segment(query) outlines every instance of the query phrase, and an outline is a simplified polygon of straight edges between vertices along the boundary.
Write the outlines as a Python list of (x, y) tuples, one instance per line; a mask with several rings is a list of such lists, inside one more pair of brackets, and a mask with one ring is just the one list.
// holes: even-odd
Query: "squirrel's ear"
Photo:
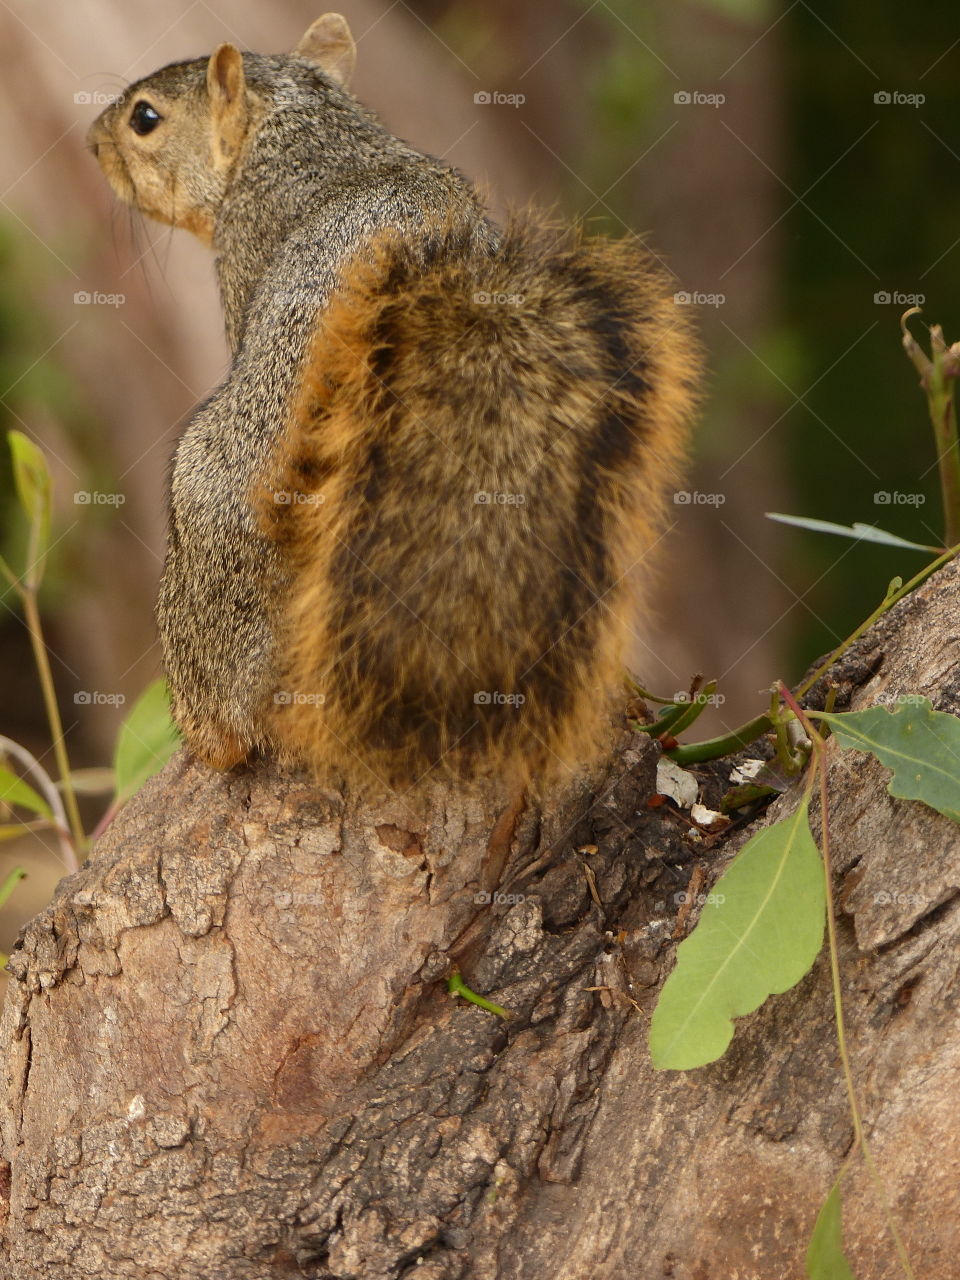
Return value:
[(210, 56), (207, 67), (207, 88), (210, 105), (214, 155), (218, 163), (228, 168), (235, 158), (245, 135), (247, 123), (247, 108), (242, 54), (231, 44), (223, 44)]
[(356, 60), (356, 46), (345, 18), (341, 14), (327, 13), (312, 24), (293, 51), (294, 55), (313, 62), (328, 76), (338, 84), (346, 87), (352, 76)]

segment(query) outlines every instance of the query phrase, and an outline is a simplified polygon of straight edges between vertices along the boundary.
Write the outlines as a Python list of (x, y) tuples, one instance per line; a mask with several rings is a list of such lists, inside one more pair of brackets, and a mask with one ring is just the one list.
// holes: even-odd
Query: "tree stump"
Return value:
[[(490, 787), (427, 786), (409, 795), (348, 796), (262, 762), (223, 776), (181, 754), (143, 788), (24, 934), (10, 961), (11, 980), (2, 1026), (3, 1275), (11, 1280), (208, 1280), (301, 1276), (324, 1280), (555, 1280), (791, 1280), (805, 1276), (803, 1259), (816, 1214), (852, 1143), (824, 956), (799, 986), (742, 1021), (723, 1060), (692, 1073), (654, 1072), (646, 1047), (647, 1021), (676, 950), (677, 900), (698, 860), (712, 881), (752, 830), (706, 852), (671, 806), (648, 807), (658, 749), (643, 735), (623, 734), (604, 768), (534, 802)], [(922, 805), (890, 798), (880, 766), (830, 745), (831, 817), (851, 1055), (873, 1147), (918, 1275), (953, 1275), (960, 1246), (956, 1193), (960, 1148), (958, 991), (960, 828)], [(940, 710), (960, 711), (960, 570), (950, 565), (884, 617), (831, 674), (855, 708), (902, 693), (927, 693)], [(859, 1280), (900, 1275), (874, 1190), (858, 1165), (845, 1182), (845, 1242)], [(472, 987), (511, 1011), (508, 1021), (449, 997), (443, 979), (456, 966)], [(759, 821), (781, 817), (798, 799), (788, 792)]]

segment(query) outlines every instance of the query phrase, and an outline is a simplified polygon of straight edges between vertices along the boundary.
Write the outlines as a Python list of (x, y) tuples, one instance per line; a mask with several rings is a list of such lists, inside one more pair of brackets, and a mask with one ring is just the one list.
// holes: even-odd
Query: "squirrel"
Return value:
[(602, 747), (603, 723), (618, 689), (637, 583), (625, 581), (663, 532), (666, 493), (675, 488), (697, 394), (698, 350), (665, 271), (637, 239), (594, 238), (528, 214), (496, 226), (464, 175), (391, 135), (348, 90), (356, 46), (340, 14), (316, 20), (289, 56), (243, 53), (227, 42), (208, 57), (174, 63), (129, 86), (91, 126), (87, 141), (116, 195), (146, 215), (192, 232), (214, 250), (232, 367), (188, 423), (175, 452), (158, 620), (173, 714), (188, 746), (206, 763), (225, 770), (262, 751), (323, 777), (399, 788), (436, 773), (461, 779), (494, 770), (532, 781), (590, 760)]

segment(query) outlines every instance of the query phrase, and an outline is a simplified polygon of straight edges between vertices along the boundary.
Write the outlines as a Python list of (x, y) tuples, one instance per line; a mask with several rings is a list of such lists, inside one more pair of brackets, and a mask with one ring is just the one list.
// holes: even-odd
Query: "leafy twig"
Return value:
[(807, 717), (790, 691), (781, 683), (781, 696), (794, 713), (812, 745), (814, 754), (813, 769), (818, 776), (821, 811), (821, 849), (825, 886), (827, 936), (838, 1048), (857, 1145), (860, 1149), (875, 1189), (902, 1268), (909, 1280), (915, 1279), (902, 1237), (892, 1213), (884, 1185), (874, 1162), (865, 1131), (850, 1060), (843, 1008), (829, 832), (827, 771), (825, 757), (826, 744), (822, 736)]
[(960, 541), (960, 444), (958, 438), (954, 389), (960, 369), (960, 344), (946, 345), (940, 325), (930, 326), (931, 358), (927, 357), (911, 334), (906, 323), (907, 319), (921, 310), (914, 306), (900, 318), (905, 352), (921, 375), (921, 385), (927, 397), (929, 412), (934, 431), (945, 527), (945, 541), (949, 546)]
[(46, 646), (44, 641), (36, 594), (33, 589), (27, 589), (22, 594), (24, 611), (52, 738), (52, 743), (64, 799), (69, 827), (76, 850), (84, 849), (85, 838), (67, 755), (62, 724)]

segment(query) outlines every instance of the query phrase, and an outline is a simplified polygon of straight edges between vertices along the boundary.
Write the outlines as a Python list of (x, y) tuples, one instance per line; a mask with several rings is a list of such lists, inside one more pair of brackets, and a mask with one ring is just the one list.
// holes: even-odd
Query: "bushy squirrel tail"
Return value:
[(390, 237), (351, 269), (320, 321), (274, 477), (262, 505), (272, 536), (283, 542), (292, 577), (280, 629), (280, 670), (270, 735), (283, 756), (366, 783), (410, 784), (434, 770), (459, 777), (496, 768), (539, 778), (592, 757), (602, 746), (611, 697), (621, 685), (621, 663), (638, 585), (630, 570), (644, 567), (663, 525), (665, 495), (676, 487), (698, 381), (699, 358), (684, 312), (673, 303), (671, 281), (637, 241), (588, 238), (525, 218), (511, 223), (496, 249), (479, 244), (470, 228), (427, 230), (418, 243)]

